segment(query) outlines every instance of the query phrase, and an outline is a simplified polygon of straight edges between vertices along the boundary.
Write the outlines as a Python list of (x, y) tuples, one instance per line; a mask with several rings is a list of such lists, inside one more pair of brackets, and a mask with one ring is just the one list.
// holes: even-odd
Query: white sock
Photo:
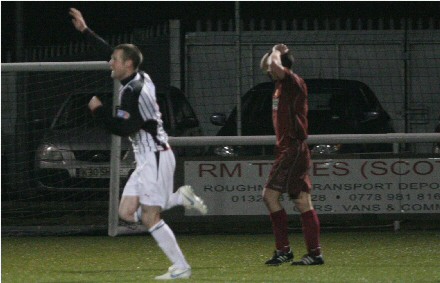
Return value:
[(135, 223), (140, 222), (141, 222), (142, 208), (141, 204), (137, 210), (136, 212), (135, 210), (134, 217), (134, 221)]
[(181, 194), (180, 194), (178, 190), (177, 192), (173, 193), (168, 200), (168, 201), (164, 210), (167, 210), (175, 206), (178, 206), (183, 205), (183, 199)]
[(151, 228), (149, 230), (150, 233), (156, 241), (158, 245), (176, 268), (183, 269), (191, 268), (190, 267), (185, 258), (176, 240), (175, 236), (173, 232), (167, 224), (162, 220), (155, 225)]

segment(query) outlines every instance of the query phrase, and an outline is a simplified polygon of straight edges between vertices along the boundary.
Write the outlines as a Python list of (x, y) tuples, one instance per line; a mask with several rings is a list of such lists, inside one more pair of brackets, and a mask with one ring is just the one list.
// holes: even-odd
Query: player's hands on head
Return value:
[(269, 71), (270, 58), (270, 54), (268, 53), (266, 53), (262, 58), (260, 62), (260, 67), (263, 72), (266, 73)]
[(276, 44), (278, 45), (274, 45), (272, 49), (273, 52), (278, 51), (279, 51), (281, 55), (285, 54), (289, 51), (288, 47), (284, 44)]
[(87, 27), (86, 23), (80, 11), (74, 8), (70, 8), (69, 11), (69, 15), (72, 16), (72, 22), (74, 26), (78, 31), (83, 32)]

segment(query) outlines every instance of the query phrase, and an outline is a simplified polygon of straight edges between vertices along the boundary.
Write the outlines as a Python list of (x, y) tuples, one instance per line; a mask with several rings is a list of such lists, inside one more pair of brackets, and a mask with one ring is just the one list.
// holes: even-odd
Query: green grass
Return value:
[[(440, 282), (440, 256), (438, 250), (440, 243), (440, 233), (431, 231), (427, 232), (402, 232), (397, 233), (389, 232), (327, 232), (322, 234), (321, 238), (326, 264), (322, 266), (303, 267), (284, 265), (277, 267), (268, 267), (263, 264), (266, 259), (271, 256), (274, 244), (272, 235), (176, 235), (179, 243), (193, 269), (193, 275), (189, 282), (356, 282)], [(155, 276), (164, 273), (170, 264), (149, 235), (114, 237), (98, 236), (28, 237), (2, 237), (2, 282), (152, 282)], [(297, 260), (305, 253), (302, 234), (296, 233), (290, 237)]]

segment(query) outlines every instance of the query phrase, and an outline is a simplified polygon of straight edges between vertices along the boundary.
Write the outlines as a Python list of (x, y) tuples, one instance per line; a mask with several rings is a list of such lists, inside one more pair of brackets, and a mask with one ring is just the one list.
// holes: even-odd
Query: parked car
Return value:
[[(309, 111), (309, 135), (342, 134), (360, 134), (389, 133), (394, 132), (390, 116), (382, 107), (373, 91), (365, 84), (359, 81), (351, 80), (327, 79), (305, 79), (308, 89)], [(242, 98), (242, 135), (246, 136), (257, 135), (275, 135), (272, 120), (272, 95), (275, 85), (271, 82), (265, 82), (257, 85), (248, 91)], [(313, 153), (327, 154), (335, 153), (392, 152), (392, 144), (342, 144), (330, 145), (324, 144), (311, 147)], [(214, 149), (215, 154), (226, 156), (236, 155), (273, 154), (273, 146), (221, 146)], [(223, 126), (216, 135), (221, 136), (237, 136), (237, 112), (235, 108), (230, 114), (228, 118), (222, 113), (217, 113), (211, 116), (211, 121), (214, 125)]]
[[(49, 130), (45, 135), (37, 150), (35, 160), (35, 167), (38, 186), (45, 189), (76, 190), (98, 189), (109, 190), (111, 134), (96, 126), (86, 105), (92, 96), (97, 95), (106, 104), (111, 104), (113, 94), (91, 93), (77, 93), (70, 96), (63, 104), (57, 114)], [(174, 87), (170, 87), (167, 91), (157, 91), (157, 100), (162, 113), (162, 119), (164, 123), (164, 127), (170, 136), (192, 136), (201, 135), (201, 130), (198, 119), (182, 91)], [(127, 138), (121, 138), (121, 156), (120, 169), (121, 185), (122, 187), (135, 167), (131, 144)], [(177, 155), (185, 154), (184, 150), (174, 149)]]

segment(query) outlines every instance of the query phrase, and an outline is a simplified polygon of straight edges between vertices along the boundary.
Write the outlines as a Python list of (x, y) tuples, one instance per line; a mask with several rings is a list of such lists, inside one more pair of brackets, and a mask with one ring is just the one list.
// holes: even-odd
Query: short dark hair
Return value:
[(122, 50), (122, 56), (124, 61), (127, 60), (132, 60), (134, 69), (137, 70), (143, 61), (143, 56), (141, 52), (137, 46), (133, 44), (120, 44), (113, 49), (118, 50)]
[(289, 68), (290, 70), (293, 64), (294, 60), (294, 59), (293, 55), (289, 52), (286, 53), (280, 56), (281, 61), (282, 65), (283, 66)]

